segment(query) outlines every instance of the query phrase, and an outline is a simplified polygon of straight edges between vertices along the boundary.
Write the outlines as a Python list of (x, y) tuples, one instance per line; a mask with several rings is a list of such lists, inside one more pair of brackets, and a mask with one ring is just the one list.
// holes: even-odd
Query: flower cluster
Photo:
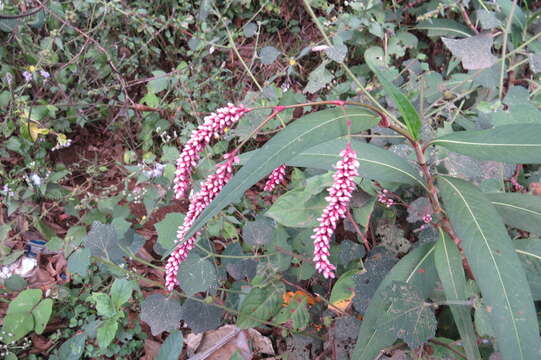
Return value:
[(335, 278), (334, 270), (337, 268), (329, 262), (328, 258), (330, 255), (330, 241), (339, 220), (345, 217), (348, 210), (349, 203), (356, 186), (354, 179), (358, 174), (359, 161), (357, 161), (356, 154), (348, 144), (345, 150), (340, 153), (341, 158), (335, 166), (337, 172), (333, 175), (334, 183), (328, 190), (329, 196), (325, 198), (328, 204), (324, 210), (322, 216), (318, 218), (319, 226), (315, 228), (312, 237), (314, 240), (314, 260), (316, 270), (322, 274), (326, 278)]
[(433, 219), (431, 214), (425, 214), (422, 219), (425, 224), (427, 224), (431, 223)]
[(228, 104), (228, 106), (221, 108), (204, 118), (204, 123), (192, 132), (192, 136), (185, 145), (177, 161), (174, 183), (175, 198), (179, 199), (183, 197), (190, 184), (192, 170), (197, 164), (200, 158), (201, 151), (210, 143), (211, 139), (220, 136), (229, 128), (237, 122), (243, 115), (251, 110), (242, 105), (236, 106), (232, 104)]
[(394, 205), (395, 203), (393, 199), (389, 197), (389, 191), (386, 189), (384, 189), (380, 192), (378, 192), (377, 199), (377, 201), (383, 204), (388, 208)]
[(176, 276), (180, 265), (186, 258), (191, 249), (195, 246), (196, 239), (201, 233), (197, 233), (189, 239), (185, 239), (187, 233), (197, 218), (211, 202), (233, 176), (233, 164), (240, 162), (235, 153), (225, 154), (225, 162), (217, 165), (216, 172), (212, 174), (202, 183), (200, 191), (193, 196), (183, 223), (178, 229), (176, 242), (179, 244), (170, 256), (165, 267), (166, 271), (165, 285), (170, 292), (178, 282)]
[[(33, 78), (33, 73), (37, 71), (37, 68), (34, 66), (32, 65), (27, 68), (29, 70), (24, 71), (22, 74), (22, 75), (26, 82), (30, 82)], [(45, 82), (49, 77), (50, 79), (50, 75), (47, 71), (43, 70), (39, 70), (39, 73), (44, 80)]]
[(264, 191), (269, 191), (269, 192), (274, 190), (276, 186), (284, 181), (286, 174), (286, 165), (280, 165), (278, 168), (274, 169), (270, 175), (269, 176), (264, 186)]

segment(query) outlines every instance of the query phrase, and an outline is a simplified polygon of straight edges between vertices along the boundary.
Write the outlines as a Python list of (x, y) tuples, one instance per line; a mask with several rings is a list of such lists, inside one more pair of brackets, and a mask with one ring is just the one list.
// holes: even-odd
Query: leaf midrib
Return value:
[[(402, 173), (413, 179), (418, 183), (424, 188), (426, 189), (426, 185), (419, 179), (410, 173), (406, 171), (389, 164), (386, 163), (364, 158), (361, 158), (357, 156), (357, 160), (366, 162), (376, 164), (390, 168)], [(300, 154), (299, 155), (323, 157), (336, 158), (340, 158), (338, 157), (340, 156), (331, 154), (325, 153), (304, 152)]]
[[(492, 252), (492, 248), (491, 248), (485, 235), (477, 220), (468, 203), (460, 191), (448, 180), (444, 177), (440, 178), (444, 180), (453, 188), (465, 205), (481, 235), (486, 246), (489, 250), (490, 259), (491, 259), (495, 267), (498, 279), (503, 290), (505, 300), (507, 304), (508, 310), (510, 314), (512, 319), (513, 327), (518, 344), (522, 344), (519, 336), (515, 318), (507, 292), (507, 291), (504, 285), (500, 270)], [(522, 345), (519, 346), (520, 354), (520, 358), (523, 359), (524, 357), (522, 349)]]
[(537, 216), (541, 216), (541, 212), (538, 212), (530, 209), (507, 203), (503, 203), (498, 201), (492, 201), (493, 204), (498, 205), (510, 207), (515, 209), (524, 211), (525, 212), (531, 213)]
[(485, 143), (473, 142), (454, 140), (437, 139), (432, 143), (436, 144), (443, 143), (462, 144), (477, 146), (503, 146), (524, 147), (540, 147), (541, 149), (541, 144), (527, 144), (505, 143), (506, 144), (498, 143)]

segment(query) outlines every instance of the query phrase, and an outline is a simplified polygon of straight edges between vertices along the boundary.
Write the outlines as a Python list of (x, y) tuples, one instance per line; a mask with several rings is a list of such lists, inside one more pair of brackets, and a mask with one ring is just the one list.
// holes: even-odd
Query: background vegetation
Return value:
[[(330, 165), (288, 167), (288, 181), (272, 193), (263, 191), (264, 178), (208, 220), (199, 243), (179, 271), (180, 288), (171, 295), (163, 287), (163, 266), (188, 206), (188, 200), (173, 200), (172, 184), (176, 161), (184, 143), (206, 115), (229, 102), (255, 107), (340, 99), (378, 105), (394, 120), (407, 118), (392, 87), (412, 103), (420, 117), (419, 139), (425, 142), (454, 133), (511, 126), (522, 131), (502, 131), (502, 137), (522, 144), (527, 137), (540, 139), (540, 110), (541, 37), (538, 2), (505, 0), (417, 1), (292, 1), (260, 0), (202, 1), (6, 0), (0, 2), (0, 257), (2, 283), (0, 357), (11, 359), (146, 358), (174, 359), (212, 348), (207, 355), (239, 358), (340, 359), (453, 359), (472, 358), (452, 306), (466, 307), (473, 324), (470, 335), (480, 358), (496, 359), (503, 345), (487, 302), (467, 265), (465, 278), (458, 249), (449, 257), (464, 279), (463, 302), (454, 304), (445, 293), (437, 258), (412, 269), (406, 264), (449, 242), (426, 216), (433, 214), (414, 151), (403, 138), (384, 126), (360, 132), (353, 138), (378, 148), (377, 161), (401, 166), (407, 180), (388, 170), (365, 174), (351, 203), (351, 215), (338, 227), (330, 258), (338, 266), (337, 279), (328, 281), (314, 271), (311, 233), (325, 204), (326, 189), (333, 183)], [(430, 171), (464, 179), (476, 185), (466, 199), (477, 205), (487, 197), (495, 210), (483, 219), (486, 223), (503, 220), (521, 261), (539, 315), (541, 268), (541, 200), (541, 146), (538, 141), (517, 163), (511, 151), (483, 158), (476, 151), (427, 146), (426, 158)], [(307, 106), (284, 111), (249, 138), (271, 109), (248, 113), (237, 126), (208, 146), (194, 176), (194, 186), (212, 172), (221, 155), (246, 140), (244, 153), (259, 148), (292, 121), (324, 107)], [(393, 341), (361, 354), (359, 333), (373, 297), (391, 299), (400, 316), (378, 319), (378, 335)], [(459, 196), (448, 189), (442, 196), (448, 204)], [(539, 350), (532, 348), (518, 358), (535, 359)], [(498, 202), (526, 209), (523, 213), (508, 211)], [(322, 151), (335, 152), (343, 144), (338, 141)], [(504, 192), (527, 196), (511, 202)], [(218, 338), (229, 346), (212, 349)], [(410, 309), (417, 318), (406, 317)]]

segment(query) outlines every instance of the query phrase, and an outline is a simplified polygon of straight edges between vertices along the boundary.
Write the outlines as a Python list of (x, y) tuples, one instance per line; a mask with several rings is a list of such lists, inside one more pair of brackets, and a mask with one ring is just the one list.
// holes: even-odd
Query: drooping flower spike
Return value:
[(241, 105), (237, 106), (229, 104), (225, 107), (220, 108), (213, 113), (205, 117), (202, 125), (192, 132), (192, 135), (185, 145), (176, 163), (176, 168), (174, 184), (175, 199), (182, 199), (190, 185), (192, 171), (199, 161), (201, 152), (209, 144), (211, 140), (224, 134), (226, 130), (236, 123), (243, 115), (252, 110)]
[(326, 278), (334, 278), (336, 267), (329, 262), (330, 250), (330, 242), (337, 225), (338, 221), (346, 217), (350, 200), (356, 187), (354, 179), (358, 174), (359, 163), (357, 159), (355, 151), (351, 149), (350, 144), (347, 144), (347, 148), (340, 153), (341, 160), (339, 160), (335, 166), (336, 172), (333, 176), (334, 182), (332, 186), (326, 190), (330, 193), (326, 198), (328, 205), (323, 211), (322, 217), (318, 218), (319, 224), (314, 230), (312, 237), (314, 240), (314, 260), (316, 270)]
[(276, 186), (284, 181), (286, 174), (286, 165), (280, 165), (278, 168), (274, 169), (267, 179), (267, 180), (264, 186), (264, 191), (268, 191), (270, 192), (274, 190)]
[(165, 284), (169, 292), (178, 284), (177, 277), (177, 273), (181, 263), (186, 259), (190, 251), (195, 245), (197, 238), (200, 234), (200, 231), (188, 239), (185, 239), (187, 233), (197, 218), (212, 201), (233, 176), (233, 165), (239, 162), (239, 159), (235, 153), (225, 154), (225, 162), (217, 165), (215, 173), (208, 176), (206, 180), (202, 183), (200, 191), (193, 196), (183, 223), (178, 229), (176, 242), (179, 244), (171, 254), (165, 267), (166, 271)]

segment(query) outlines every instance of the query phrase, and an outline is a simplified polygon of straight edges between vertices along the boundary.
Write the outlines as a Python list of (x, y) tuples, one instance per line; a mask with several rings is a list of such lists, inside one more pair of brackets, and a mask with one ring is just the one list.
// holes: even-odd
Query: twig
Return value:
[(354, 219), (351, 214), (349, 210), (350, 209), (348, 209), (346, 214), (349, 221), (351, 222), (357, 233), (361, 238), (366, 248), (367, 253), (369, 251), (370, 251), (371, 248), (367, 238), (363, 232), (361, 230), (359, 226)]
[(459, 356), (464, 359), (467, 359), (466, 355), (455, 349), (448, 344), (447, 344), (436, 339), (430, 339), (429, 342), (442, 346), (448, 349), (453, 352)]
[(465, 8), (462, 4), (458, 5), (460, 10), (465, 23), (477, 36), (479, 33), (479, 32), (476, 27), (475, 27), (471, 21), (469, 16)]

